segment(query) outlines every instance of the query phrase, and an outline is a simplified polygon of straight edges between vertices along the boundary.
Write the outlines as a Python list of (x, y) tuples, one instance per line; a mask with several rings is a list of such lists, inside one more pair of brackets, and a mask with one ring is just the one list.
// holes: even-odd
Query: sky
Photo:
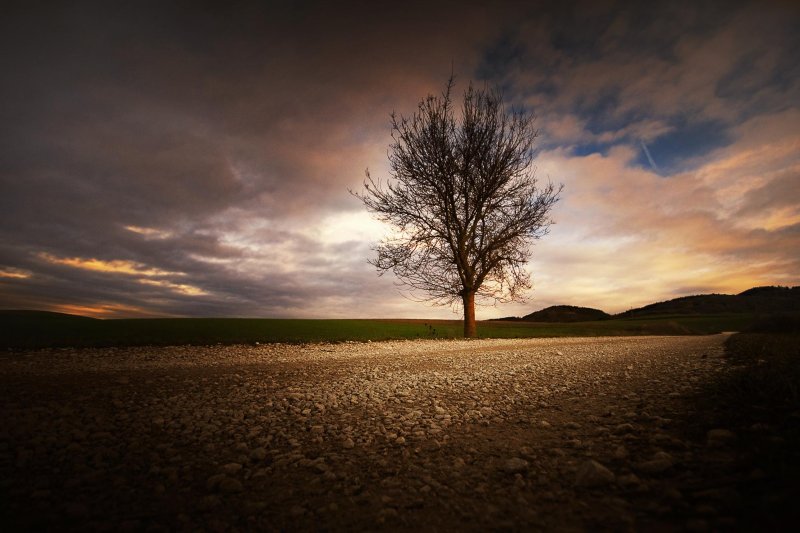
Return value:
[(575, 2), (222, 2), (206, 7), (200, 2), (4, 3), (0, 26), (0, 140), (0, 308), (49, 310), (101, 317), (195, 316), (318, 318), (458, 318), (458, 310), (415, 302), (399, 291), (391, 275), (378, 276), (368, 261), (378, 240), (388, 233), (347, 190), (362, 188), (366, 168), (374, 177), (388, 177), (389, 114), (411, 115), (422, 97), (442, 91), (452, 71), (459, 95), (469, 83), (501, 89), (508, 106), (535, 112), (540, 133), (535, 168), (537, 179), (565, 185), (549, 235), (536, 242), (528, 267), (534, 284), (526, 302), (477, 308), (478, 319), (523, 315), (554, 304), (582, 305), (614, 312), (693, 293), (737, 293), (757, 285), (800, 285), (800, 56), (800, 10), (795, 2)]

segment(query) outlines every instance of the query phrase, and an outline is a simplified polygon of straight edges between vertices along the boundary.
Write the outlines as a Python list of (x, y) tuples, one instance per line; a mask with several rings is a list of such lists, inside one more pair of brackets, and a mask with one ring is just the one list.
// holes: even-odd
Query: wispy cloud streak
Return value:
[(659, 171), (658, 167), (655, 162), (647, 146), (643, 140), (640, 140), (640, 143), (643, 150), (646, 156), (651, 167), (655, 172)]

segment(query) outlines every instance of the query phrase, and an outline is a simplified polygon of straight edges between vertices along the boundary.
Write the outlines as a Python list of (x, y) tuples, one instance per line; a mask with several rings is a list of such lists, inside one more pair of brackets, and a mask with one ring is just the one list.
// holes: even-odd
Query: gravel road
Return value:
[(727, 444), (736, 435), (719, 427), (700, 442), (691, 441), (676, 428), (676, 421), (692, 417), (694, 390), (726, 370), (722, 335), (694, 337), (645, 337), (456, 341), (409, 341), (370, 343), (53, 350), (0, 355), (0, 494), (3, 529), (100, 530), (334, 530), (395, 529), (449, 530), (720, 529), (733, 526), (738, 495), (721, 478), (707, 479), (709, 460), (724, 471)]

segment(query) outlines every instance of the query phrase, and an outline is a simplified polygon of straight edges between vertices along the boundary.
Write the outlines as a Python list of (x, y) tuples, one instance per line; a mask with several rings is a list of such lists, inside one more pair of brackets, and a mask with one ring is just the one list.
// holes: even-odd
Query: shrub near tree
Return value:
[(464, 337), (476, 337), (475, 299), (494, 303), (524, 300), (525, 293), (532, 285), (526, 266), (533, 242), (546, 234), (552, 222), (549, 216), (563, 187), (549, 183), (540, 187), (533, 172), (534, 142), (538, 135), (532, 114), (523, 110), (506, 110), (498, 90), (467, 87), (458, 116), (452, 96), (455, 82), (452, 77), (440, 96), (429, 95), (419, 103), (417, 110), (410, 118), (391, 114), (392, 142), (389, 149), (389, 181), (374, 180), (368, 170), (363, 192), (354, 193), (378, 219), (390, 225), (393, 231), (376, 246), (377, 257), (370, 261), (381, 274), (391, 270), (411, 297), (441, 305), (462, 305), (464, 315)]

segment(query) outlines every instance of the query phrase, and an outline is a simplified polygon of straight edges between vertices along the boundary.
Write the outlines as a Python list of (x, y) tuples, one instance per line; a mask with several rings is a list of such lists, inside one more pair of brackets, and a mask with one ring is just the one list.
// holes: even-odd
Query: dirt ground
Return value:
[[(325, 345), (285, 345), (53, 350), (0, 355), (0, 516), (3, 530), (157, 531), (388, 530), (701, 531), (749, 529), (753, 524), (781, 530), (784, 517), (766, 514), (788, 497), (784, 488), (772, 488), (770, 468), (760, 466), (774, 447), (786, 446), (766, 415), (763, 421), (721, 416), (704, 392), (729, 371), (723, 348), (724, 336), (450, 341), (414, 341)], [(763, 446), (757, 457), (740, 445), (755, 439)]]

